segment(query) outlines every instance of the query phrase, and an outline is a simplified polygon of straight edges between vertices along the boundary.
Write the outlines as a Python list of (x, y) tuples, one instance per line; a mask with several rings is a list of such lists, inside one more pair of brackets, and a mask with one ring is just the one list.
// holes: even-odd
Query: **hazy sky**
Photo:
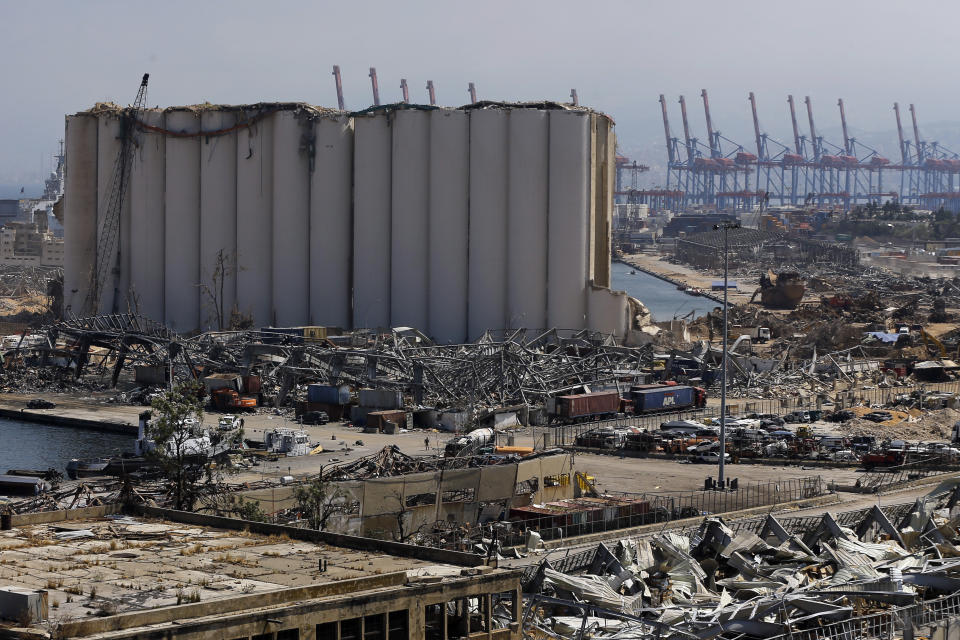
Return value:
[(377, 67), (383, 101), (400, 100), (399, 78), (407, 77), (414, 101), (426, 102), (425, 80), (433, 79), (442, 105), (467, 103), (467, 81), (475, 82), (481, 99), (524, 100), (567, 100), (571, 86), (578, 89), (581, 102), (613, 115), (622, 147), (642, 151), (664, 145), (657, 95), (669, 97), (674, 134), (681, 133), (676, 96), (686, 94), (696, 135), (705, 138), (700, 88), (708, 88), (716, 128), (752, 146), (748, 91), (757, 92), (762, 128), (787, 142), (789, 122), (785, 95), (812, 96), (820, 129), (839, 126), (836, 98), (843, 96), (851, 125), (861, 131), (893, 130), (892, 102), (915, 103), (923, 128), (956, 121), (960, 94), (956, 74), (960, 3), (941, 1), (842, 0), (791, 2), (764, 0), (642, 2), (549, 0), (303, 2), (189, 1), (132, 2), (0, 0), (0, 182), (36, 182), (63, 131), (63, 116), (107, 100), (128, 104), (133, 101), (142, 72), (151, 73), (148, 104), (165, 106), (206, 101), (225, 103), (295, 100), (336, 107), (331, 65), (341, 65), (348, 109), (359, 109), (372, 103), (368, 67)]

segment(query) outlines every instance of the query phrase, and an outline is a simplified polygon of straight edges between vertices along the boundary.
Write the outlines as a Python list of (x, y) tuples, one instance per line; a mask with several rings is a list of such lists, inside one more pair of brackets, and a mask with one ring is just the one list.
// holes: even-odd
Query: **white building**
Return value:
[(64, 266), (64, 240), (56, 237), (47, 229), (35, 223), (19, 221), (12, 221), (5, 224), (0, 230), (0, 264), (9, 265), (38, 266)]
[[(455, 109), (393, 105), (351, 115), (298, 103), (179, 107), (143, 112), (130, 183), (112, 248), (106, 220), (114, 165), (120, 148), (119, 108), (106, 104), (66, 118), (65, 307), (75, 315), (90, 313), (88, 292), (96, 258), (121, 265), (101, 287), (99, 312), (126, 307), (124, 296), (135, 293), (142, 312), (182, 333), (210, 327), (214, 316), (200, 285), (212, 286), (220, 255), (228, 256), (222, 306), (253, 315), (256, 325), (326, 325), (346, 328), (412, 326), (444, 343), (474, 339), (488, 329), (593, 329), (625, 335), (634, 311), (625, 294), (610, 292), (610, 228), (614, 173), (614, 126), (608, 116), (586, 109), (551, 103), (484, 105)], [(98, 256), (98, 246), (107, 247), (109, 255)]]

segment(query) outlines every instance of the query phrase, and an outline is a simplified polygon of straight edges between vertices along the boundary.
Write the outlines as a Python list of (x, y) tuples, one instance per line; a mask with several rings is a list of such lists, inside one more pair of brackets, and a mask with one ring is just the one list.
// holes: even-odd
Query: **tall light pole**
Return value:
[(713, 226), (715, 230), (722, 230), (723, 234), (723, 323), (721, 371), (720, 444), (718, 483), (721, 489), (725, 488), (726, 423), (727, 360), (728, 337), (728, 230), (740, 228), (739, 223), (731, 223), (727, 222)]

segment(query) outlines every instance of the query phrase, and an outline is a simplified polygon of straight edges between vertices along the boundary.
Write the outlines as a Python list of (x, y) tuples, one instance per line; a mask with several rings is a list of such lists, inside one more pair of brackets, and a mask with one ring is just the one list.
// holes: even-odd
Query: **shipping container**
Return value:
[(243, 386), (247, 394), (259, 394), (261, 391), (261, 380), (260, 376), (254, 375), (248, 375), (242, 377)]
[(396, 424), (401, 428), (406, 428), (406, 412), (394, 410), (387, 410), (385, 411), (376, 411), (368, 413), (366, 417), (366, 423), (367, 427), (372, 427), (377, 429), (383, 431), (388, 421)]
[(378, 409), (400, 409), (403, 405), (403, 397), (400, 391), (389, 389), (360, 389), (358, 392), (358, 398), (360, 406)]
[(566, 420), (616, 414), (620, 406), (620, 394), (616, 391), (606, 391), (593, 393), (561, 396), (556, 398), (556, 416)]
[(211, 392), (218, 389), (231, 389), (239, 393), (243, 388), (243, 383), (242, 378), (239, 374), (219, 373), (203, 377), (204, 385), (208, 392)]
[(637, 390), (631, 392), (636, 413), (644, 413), (654, 411), (686, 408), (696, 405), (696, 391), (692, 386), (674, 386)]
[(337, 422), (346, 418), (349, 405), (331, 404), (320, 402), (298, 401), (295, 406), (295, 416), (298, 417), (307, 413), (321, 411), (327, 413), (328, 417), (331, 422)]
[(306, 326), (301, 328), (303, 336), (307, 342), (318, 342), (326, 339), (328, 334), (327, 327), (321, 326)]
[(307, 401), (313, 403), (323, 403), (337, 405), (342, 405), (349, 404), (350, 400), (350, 391), (349, 387), (345, 385), (339, 386), (316, 384), (309, 384), (307, 390)]
[(158, 385), (165, 385), (169, 380), (169, 368), (165, 365), (137, 365), (134, 367), (135, 373), (135, 382), (139, 384)]

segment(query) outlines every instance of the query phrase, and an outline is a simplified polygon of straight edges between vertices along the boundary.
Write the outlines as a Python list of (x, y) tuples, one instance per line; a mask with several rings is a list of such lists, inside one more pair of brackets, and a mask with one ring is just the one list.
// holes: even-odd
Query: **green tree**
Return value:
[(203, 423), (203, 404), (201, 400), (199, 383), (192, 381), (177, 385), (174, 389), (154, 398), (151, 404), (156, 418), (150, 424), (146, 435), (156, 443), (152, 450), (147, 452), (147, 456), (153, 460), (172, 484), (173, 503), (176, 509), (191, 510), (201, 492), (200, 483), (204, 476), (206, 467), (205, 456), (198, 450), (204, 442), (198, 429)]
[(267, 514), (263, 511), (258, 502), (253, 500), (247, 500), (240, 496), (233, 505), (233, 513), (240, 519), (256, 522), (267, 522), (268, 518)]

